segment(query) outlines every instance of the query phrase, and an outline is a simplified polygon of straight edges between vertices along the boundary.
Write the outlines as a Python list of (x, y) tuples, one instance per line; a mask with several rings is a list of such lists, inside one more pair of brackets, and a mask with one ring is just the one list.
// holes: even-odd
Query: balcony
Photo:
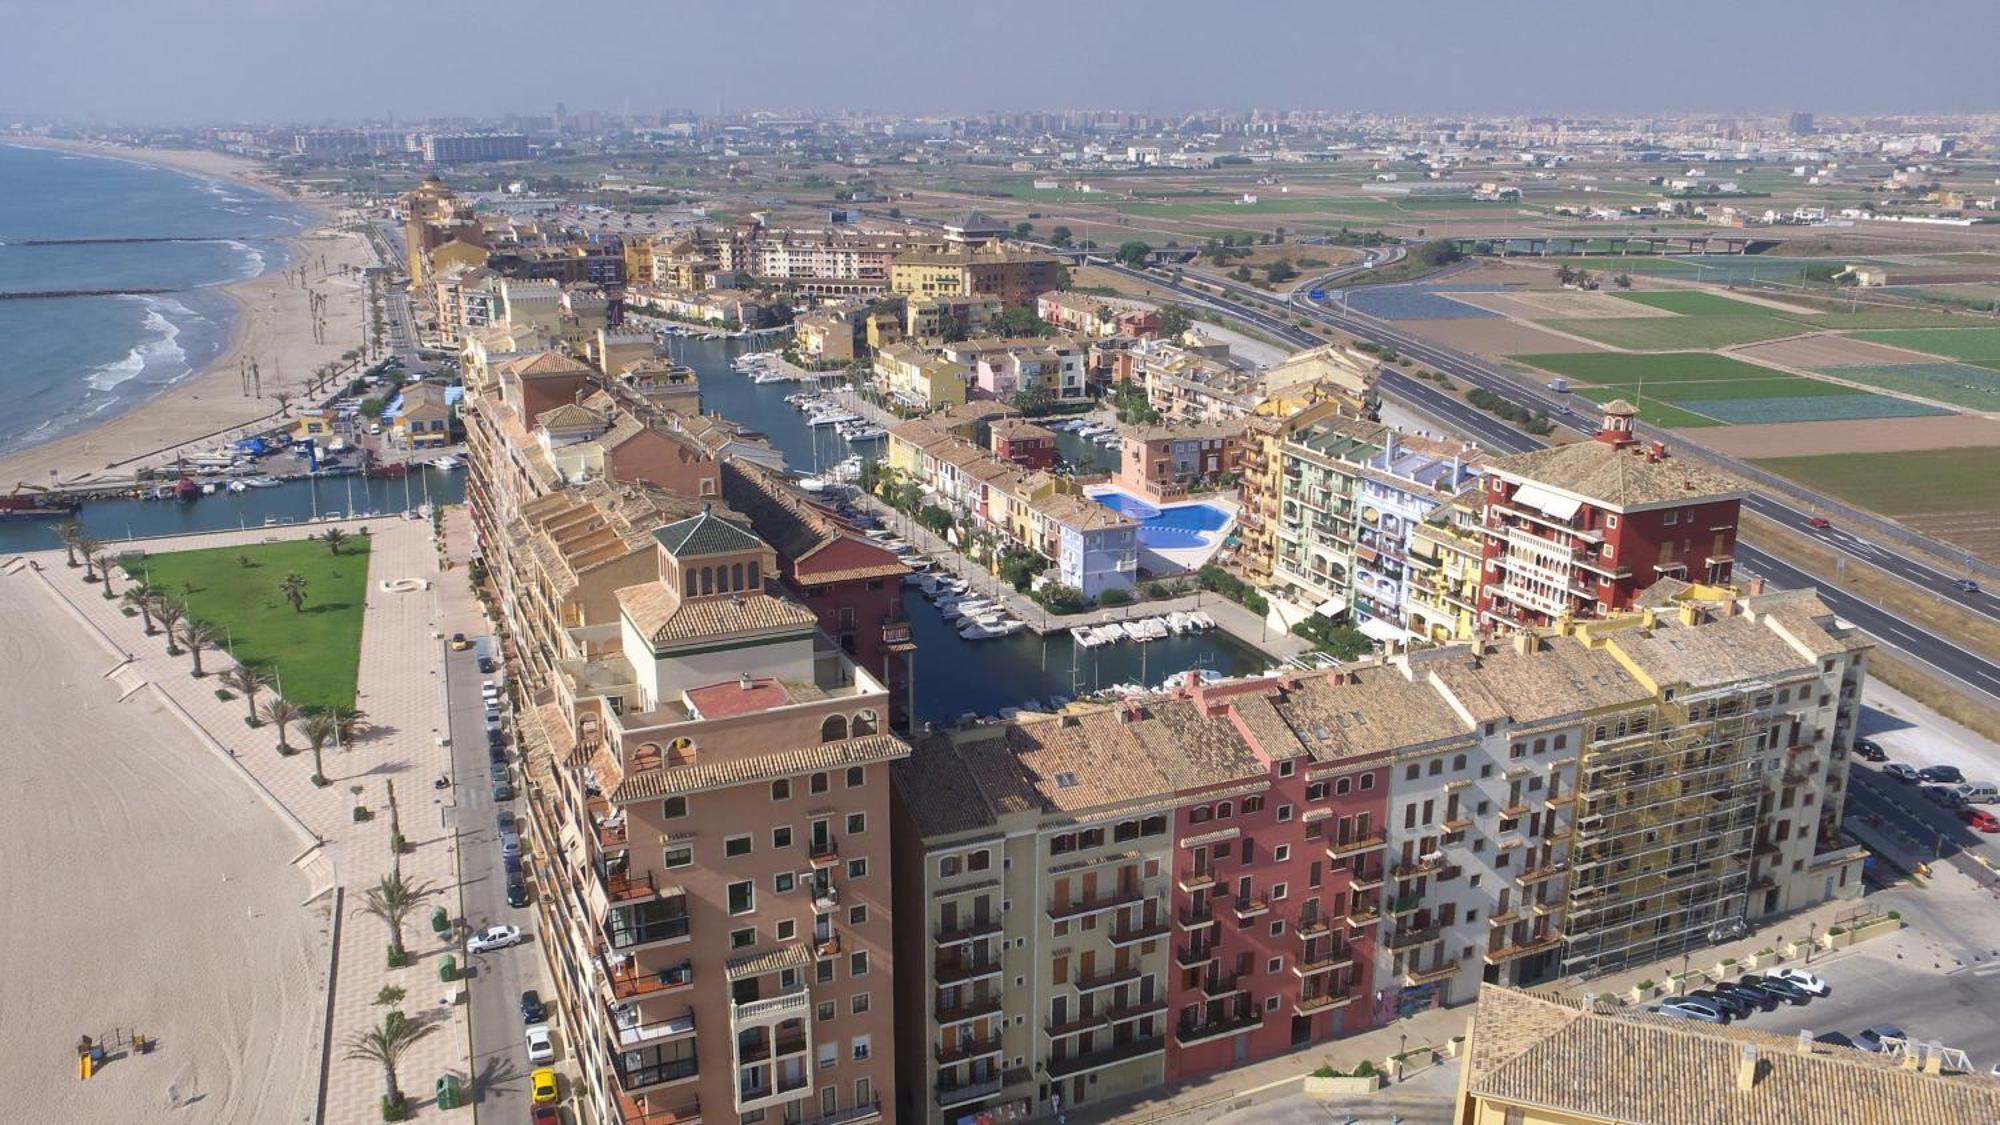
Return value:
[[(641, 1099), (635, 1099), (620, 1089), (615, 1090), (618, 1113), (607, 1125), (701, 1125), (702, 1117), (698, 1098), (688, 1094), (670, 1102), (663, 1093), (646, 1095)], [(663, 1104), (654, 1105), (655, 1098)]]
[(1234, 904), (1232, 910), (1237, 920), (1245, 920), (1271, 912), (1271, 901), (1267, 894), (1246, 899), (1239, 898)]
[(1556, 878), (1564, 874), (1567, 869), (1566, 864), (1551, 864), (1522, 870), (1516, 875), (1516, 883), (1522, 886), (1529, 886)]
[(939, 1109), (948, 1109), (998, 1094), (1004, 1086), (1002, 1078), (997, 1075), (986, 1079), (972, 1082), (948, 1084), (941, 1079), (934, 1094)]
[(1327, 845), (1326, 854), (1331, 858), (1338, 859), (1363, 854), (1386, 847), (1386, 835), (1382, 832), (1378, 831), (1369, 835), (1361, 836), (1346, 840), (1337, 840)]
[(1196, 1023), (1182, 1023), (1176, 1029), (1176, 1039), (1183, 1047), (1242, 1034), (1256, 1029), (1261, 1026), (1263, 1018), (1262, 1010), (1254, 1010), (1246, 1014), (1233, 1015), (1217, 1021)]
[(1232, 974), (1210, 973), (1203, 980), (1200, 987), (1203, 994), (1211, 999), (1220, 999), (1229, 997), (1245, 990), (1244, 974)]
[(637, 965), (629, 960), (615, 967), (610, 961), (600, 959), (599, 964), (612, 999), (627, 1000), (680, 991), (692, 987), (694, 976), (690, 960), (656, 971), (640, 970)]
[(1561, 908), (1560, 902), (1556, 900), (1535, 901), (1532, 905), (1533, 912), (1538, 916), (1548, 916)]
[(1191, 893), (1196, 890), (1214, 886), (1217, 880), (1213, 869), (1192, 870), (1192, 869), (1177, 875), (1177, 885), (1182, 891)]
[(1113, 928), (1108, 935), (1109, 944), (1115, 949), (1157, 939), (1164, 936), (1168, 930), (1168, 925), (1164, 919), (1123, 924)]
[(1441, 936), (1440, 926), (1432, 924), (1427, 926), (1398, 929), (1387, 935), (1386, 944), (1392, 950), (1403, 950), (1417, 947), (1440, 940)]
[(747, 1048), (739, 1042), (737, 1046), (739, 1066), (807, 1052), (810, 1048), (809, 1038), (802, 1030), (770, 1038), (761, 1038)]
[(1074, 900), (1067, 903), (1050, 903), (1046, 913), (1050, 921), (1066, 921), (1144, 901), (1147, 896), (1143, 888), (1136, 886), (1130, 889), (1097, 896), (1093, 898)]
[(1386, 913), (1392, 918), (1415, 912), (1423, 906), (1425, 901), (1425, 895), (1412, 893), (1395, 897), (1386, 905)]
[(808, 846), (808, 856), (810, 865), (815, 869), (829, 868), (838, 864), (840, 857), (836, 838), (830, 834), (811, 841)]
[(838, 932), (830, 930), (822, 936), (816, 937), (813, 943), (814, 953), (817, 958), (823, 959), (837, 957), (842, 949), (842, 943)]
[(1102, 1014), (1102, 1024), (1112, 1026), (1149, 1016), (1165, 1013), (1167, 1005), (1166, 998), (1162, 996), (1154, 999), (1142, 999), (1107, 1009)]
[(856, 1106), (829, 1114), (824, 1114), (808, 1119), (808, 1125), (859, 1125), (863, 1122), (879, 1121), (883, 1117), (880, 1100), (876, 1099), (866, 1105)]
[(1178, 912), (1178, 921), (1181, 928), (1187, 930), (1202, 928), (1213, 925), (1215, 921), (1212, 904), (1205, 903), (1201, 906), (1184, 909)]
[(1447, 832), (1463, 832), (1470, 828), (1473, 822), (1470, 817), (1460, 814), (1451, 817), (1443, 821), (1441, 827)]
[[(636, 1095), (648, 1090), (700, 1077), (697, 1060), (692, 1058), (678, 1059), (666, 1062), (628, 1066), (624, 1065), (623, 1054), (614, 1050), (611, 1054), (621, 1092), (626, 1095)], [(698, 1114), (692, 1120), (700, 1120)]]
[(733, 1028), (768, 1024), (794, 1018), (810, 1020), (812, 1007), (810, 996), (805, 988), (801, 987), (777, 996), (733, 1004), (731, 1008), (731, 1022)]
[(954, 1006), (947, 1007), (940, 1002), (934, 1008), (934, 1018), (941, 1026), (961, 1023), (1001, 1013), (1004, 1006), (1000, 994), (996, 993), (986, 996), (961, 997)]
[(1489, 965), (1498, 965), (1507, 961), (1551, 950), (1560, 945), (1563, 936), (1558, 932), (1552, 932), (1545, 935), (1533, 937), (1522, 943), (1506, 945), (1496, 950), (1491, 949), (1484, 954), (1484, 962)]
[(1438, 854), (1407, 864), (1395, 864), (1391, 870), (1391, 875), (1398, 880), (1413, 878), (1433, 872), (1443, 866), (1443, 857)]
[(1381, 915), (1380, 908), (1374, 903), (1350, 903), (1345, 919), (1350, 929), (1365, 929), (1380, 921)]
[(1183, 968), (1201, 968), (1217, 959), (1217, 950), (1214, 944), (1185, 944), (1175, 946), (1175, 961), (1177, 966)]
[(1302, 994), (1294, 1001), (1293, 1010), (1296, 1015), (1310, 1015), (1344, 1006), (1352, 1001), (1353, 995), (1327, 993), (1308, 996)]
[(611, 948), (628, 953), (649, 947), (683, 943), (690, 940), (689, 916), (684, 913), (669, 913), (677, 904), (669, 900), (636, 902), (608, 911), (602, 925), (605, 939)]
[(1063, 1058), (1049, 1058), (1046, 1062), (1046, 1072), (1053, 1081), (1110, 1067), (1162, 1052), (1165, 1048), (1164, 1038), (1157, 1036), (1131, 1040), (1080, 1055)]
[(1296, 936), (1302, 939), (1309, 939), (1323, 935), (1330, 932), (1332, 920), (1330, 916), (1315, 916), (1310, 918), (1301, 917), (1297, 923), (1294, 931)]
[(628, 843), (627, 822), (622, 816), (612, 821), (594, 821), (595, 833), (600, 849), (608, 851), (625, 848)]
[(635, 876), (625, 864), (612, 865), (600, 863), (596, 868), (601, 886), (609, 903), (615, 905), (644, 901), (656, 897), (660, 891), (650, 870)]
[(1379, 863), (1371, 872), (1356, 871), (1350, 876), (1349, 885), (1350, 889), (1357, 892), (1377, 889), (1381, 887), (1385, 880), (1385, 871)]
[(814, 886), (811, 891), (811, 900), (814, 910), (819, 913), (829, 913), (838, 907), (840, 900), (840, 895), (838, 889), (830, 886)]
[(1447, 962), (1422, 969), (1411, 967), (1404, 975), (1405, 986), (1415, 986), (1446, 979), (1458, 973), (1458, 963), (1454, 961)]
[(972, 1059), (1001, 1053), (1003, 1047), (1001, 1036), (993, 1032), (983, 1037), (961, 1036), (956, 1044), (948, 1050), (942, 1043), (934, 1047), (934, 1056), (939, 1064), (947, 1066)]
[(695, 1018), (692, 1009), (685, 1009), (677, 1015), (661, 1020), (646, 1021), (634, 1006), (615, 1005), (609, 1010), (610, 1022), (618, 1047), (624, 1049), (636, 1049), (653, 1042), (673, 1039), (695, 1034)]
[(1114, 986), (1118, 984), (1138, 981), (1144, 974), (1136, 964), (1129, 967), (1114, 967), (1101, 972), (1086, 975), (1080, 972), (1073, 975), (1070, 982), (1079, 993), (1087, 993)]
[(983, 917), (976, 916), (953, 927), (941, 927), (933, 933), (938, 945), (951, 945), (1001, 933), (1005, 927), (997, 916)]
[(1353, 957), (1350, 950), (1342, 950), (1311, 961), (1298, 961), (1293, 963), (1293, 971), (1302, 978), (1348, 967), (1353, 964)]
[(940, 986), (965, 983), (1001, 974), (1005, 970), (1000, 958), (995, 956), (961, 958), (954, 962), (940, 962), (933, 973), (934, 982)]

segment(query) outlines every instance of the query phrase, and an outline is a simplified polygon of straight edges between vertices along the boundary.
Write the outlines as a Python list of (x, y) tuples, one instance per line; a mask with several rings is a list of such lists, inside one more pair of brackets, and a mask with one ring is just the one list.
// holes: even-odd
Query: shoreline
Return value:
[[(365, 237), (340, 230), (336, 201), (292, 194), (271, 180), (256, 162), (209, 151), (145, 149), (28, 137), (0, 136), (1, 143), (150, 165), (197, 177), (223, 180), (287, 202), (303, 211), (307, 223), (299, 232), (270, 239), (280, 254), (255, 276), (204, 287), (226, 301), (233, 315), (225, 344), (210, 361), (112, 413), (0, 457), (0, 490), (16, 485), (80, 487), (126, 483), (141, 464), (225, 439), (217, 433), (268, 422), (279, 413), (273, 394), (287, 390), (300, 397), (313, 371), (358, 343), (365, 313), (360, 271), (378, 264)], [(314, 343), (307, 291), (323, 295), (327, 343)], [(246, 396), (241, 389), (241, 364), (257, 362), (263, 396)], [(294, 285), (289, 273), (304, 267), (306, 287)]]

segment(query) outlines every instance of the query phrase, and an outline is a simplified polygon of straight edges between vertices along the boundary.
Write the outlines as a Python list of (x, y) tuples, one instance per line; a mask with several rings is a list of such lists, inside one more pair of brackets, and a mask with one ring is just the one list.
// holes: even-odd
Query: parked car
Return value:
[(554, 1061), (554, 1053), (552, 1033), (548, 1025), (538, 1024), (527, 1027), (524, 1034), (529, 1062), (537, 1064), (545, 1064)]
[(1883, 773), (1887, 776), (1902, 782), (1912, 784), (1917, 783), (1920, 779), (1919, 771), (1915, 768), (1904, 763), (1892, 763), (1883, 767)]
[(515, 830), (515, 819), (513, 813), (509, 810), (499, 810), (496, 816), (497, 829), (504, 834)]
[(1723, 1011), (1733, 1019), (1740, 1019), (1750, 1014), (1757, 1006), (1744, 999), (1732, 995), (1720, 989), (1704, 988), (1688, 994), (1690, 997), (1704, 1000)]
[(1753, 1008), (1768, 1011), (1773, 1010), (1782, 1002), (1782, 998), (1754, 987), (1725, 982), (1714, 987), (1716, 991), (1737, 998)]
[(506, 873), (510, 875), (518, 875), (522, 870), (522, 864), (521, 857), (517, 854), (503, 857), (503, 866)]
[(481, 694), (484, 699), (491, 700), (497, 699), (499, 695), (499, 689), (496, 683), (492, 680), (482, 681), (481, 688)]
[(1725, 1010), (1709, 1000), (1694, 996), (1684, 996), (1661, 1001), (1661, 1011), (1675, 1010), (1680, 1013), (1685, 1013), (1687, 1017), (1715, 1024), (1725, 1024), (1731, 1019)]
[(1835, 1031), (1821, 1034), (1814, 1037), (1814, 1042), (1853, 1048), (1858, 1047), (1853, 1039), (1842, 1033)]
[(1772, 978), (1788, 982), (1815, 997), (1824, 997), (1830, 995), (1831, 989), (1827, 982), (1816, 974), (1804, 969), (1795, 967), (1787, 967), (1774, 970), (1767, 975)]
[(1787, 980), (1770, 976), (1761, 976), (1751, 974), (1740, 978), (1740, 981), (1779, 996), (1795, 1005), (1807, 1004), (1811, 997), (1804, 989)]
[(561, 1117), (560, 1110), (554, 1105), (538, 1105), (533, 1107), (531, 1125), (561, 1125)]
[(492, 799), (496, 801), (511, 801), (516, 796), (510, 779), (503, 775), (495, 778), (492, 783)]
[(481, 657), (478, 660), (478, 670), (482, 673), (490, 674), (495, 671), (496, 666), (494, 661), (489, 657)]
[(1956, 784), (1965, 781), (1963, 774), (1957, 767), (1949, 765), (1933, 765), (1919, 770), (1919, 776), (1923, 781), (1946, 784)]
[(521, 850), (520, 838), (518, 834), (513, 832), (504, 832), (500, 834), (499, 840), (503, 857), (518, 856)]
[(1924, 798), (1943, 807), (1950, 808), (1957, 807), (1963, 803), (1962, 799), (1952, 787), (1944, 785), (1925, 785), (1920, 791)]
[(556, 1073), (552, 1068), (537, 1068), (531, 1075), (531, 1087), (533, 1102), (539, 1105), (552, 1104), (558, 1099), (558, 1090)]
[(463, 651), (471, 648), (471, 643), (463, 633), (455, 633), (451, 635), (450, 644), (451, 651)]
[(2000, 833), (2000, 818), (1987, 810), (1968, 807), (1961, 807), (1958, 811), (1959, 818), (1972, 828), (1985, 833)]
[(473, 935), (467, 940), (467, 951), (474, 954), (494, 951), (514, 946), (524, 940), (519, 926), (495, 925)]
[(509, 875), (506, 882), (506, 897), (510, 906), (518, 908), (527, 906), (529, 901), (527, 888), (522, 874), (517, 872)]
[(1892, 1024), (1882, 1024), (1867, 1029), (1856, 1034), (1853, 1038), (1855, 1047), (1876, 1053), (1884, 1050), (1882, 1040), (1886, 1038), (1907, 1039), (1908, 1035), (1902, 1028)]
[(1856, 754), (1865, 760), (1877, 762), (1887, 761), (1886, 751), (1877, 743), (1870, 739), (1864, 738), (1857, 738), (1853, 745)]
[(546, 1018), (546, 1008), (535, 989), (527, 989), (520, 994), (519, 1007), (525, 1026), (543, 1022)]
[(1954, 790), (1964, 804), (1991, 804), (2000, 803), (2000, 787), (1989, 781), (1970, 781), (1954, 786)]

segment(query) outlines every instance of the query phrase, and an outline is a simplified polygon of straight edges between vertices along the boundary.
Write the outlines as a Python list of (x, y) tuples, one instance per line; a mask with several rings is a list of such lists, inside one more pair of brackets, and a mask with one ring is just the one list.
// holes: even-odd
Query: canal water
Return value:
[[(1271, 666), (1268, 656), (1221, 631), (1087, 648), (1075, 645), (1066, 632), (1043, 636), (1027, 630), (1008, 637), (975, 641), (963, 640), (930, 603), (912, 590), (904, 598), (918, 652), (915, 659), (916, 719), (944, 724), (967, 712), (985, 715), (1053, 695), (1074, 696), (1119, 684), (1157, 685), (1172, 675), (1199, 667), (1225, 675), (1252, 674)], [(304, 522), (332, 512), (396, 514), (429, 500), (443, 505), (463, 499), (464, 472), (423, 468), (401, 481), (340, 477), (288, 482), (273, 488), (207, 495), (189, 502), (124, 500), (87, 503), (77, 516), (87, 531), (114, 545), (125, 539)], [(756, 384), (730, 367), (731, 358), (750, 348), (738, 341), (678, 339), (672, 341), (673, 355), (700, 373), (703, 407), (765, 434), (793, 468), (803, 471), (828, 468), (852, 454), (874, 457), (883, 451), (883, 441), (852, 446), (825, 427), (813, 427), (784, 399), (801, 388), (791, 383)], [(52, 521), (0, 522), (0, 554), (57, 547)]]

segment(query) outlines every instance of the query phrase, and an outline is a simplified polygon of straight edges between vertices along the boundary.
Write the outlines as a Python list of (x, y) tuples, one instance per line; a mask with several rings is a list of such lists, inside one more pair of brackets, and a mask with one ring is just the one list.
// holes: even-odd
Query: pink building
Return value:
[(1217, 484), (1223, 473), (1240, 473), (1244, 447), (1244, 421), (1240, 419), (1186, 424), (1156, 424), (1124, 427), (1121, 433), (1121, 462), (1113, 483), (1129, 493), (1155, 503), (1183, 498), (1193, 487)]

